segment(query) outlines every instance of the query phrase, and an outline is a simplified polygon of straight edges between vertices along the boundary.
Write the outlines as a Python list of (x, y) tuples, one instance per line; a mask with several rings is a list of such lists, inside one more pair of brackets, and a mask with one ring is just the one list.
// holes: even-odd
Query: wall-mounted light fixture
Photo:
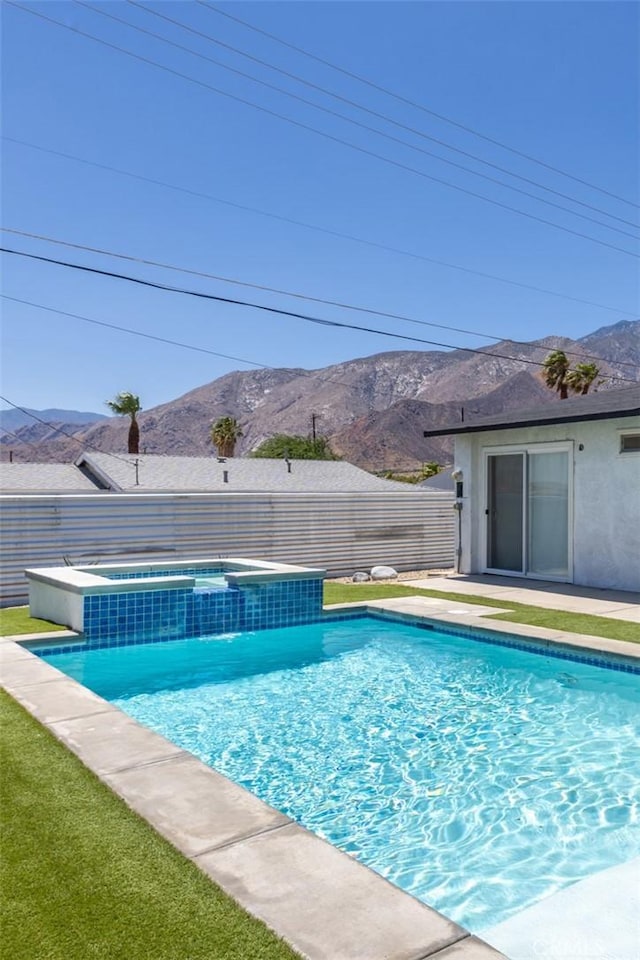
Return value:
[(460, 501), (463, 497), (463, 471), (457, 467), (452, 473), (452, 478), (455, 482), (456, 488), (456, 499)]

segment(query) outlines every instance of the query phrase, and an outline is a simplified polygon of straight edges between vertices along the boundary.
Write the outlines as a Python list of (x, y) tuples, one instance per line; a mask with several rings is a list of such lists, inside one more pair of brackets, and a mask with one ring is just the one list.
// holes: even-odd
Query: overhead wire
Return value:
[(48, 22), (142, 62), (201, 87), (284, 121), (299, 128), (304, 129), (332, 142), (339, 143), (367, 156), (375, 158), (393, 166), (449, 188), (535, 221), (589, 241), (631, 257), (640, 259), (640, 255), (600, 239), (511, 206), (495, 199), (490, 198), (417, 169), (399, 161), (383, 155), (292, 118), (240, 96), (226, 91), (146, 57), (72, 26), (61, 22), (12, 0), (5, 0), (5, 4), (16, 8)]
[[(626, 219), (508, 169), (431, 135), (417, 128), (401, 122), (393, 117), (368, 107), (357, 101), (322, 86), (198, 29), (135, 0), (126, 0), (127, 4), (195, 35), (297, 82), (413, 134), (510, 176), (639, 230), (640, 224)], [(174, 42), (85, 2), (81, 0), (74, 0), (77, 4), (161, 40), (256, 82), (265, 85), (261, 80)], [(281, 88), (266, 84), (272, 89), (359, 126), (413, 149), (420, 150), (414, 144), (392, 137), (374, 128), (361, 124), (342, 114), (331, 111)], [(425, 150), (419, 151), (435, 159), (509, 189), (515, 189), (524, 195), (542, 202), (547, 202), (543, 198), (516, 188), (497, 179), (483, 175), (477, 171)], [(550, 204), (556, 208), (580, 215), (576, 212), (557, 204)], [(587, 216), (586, 219), (601, 225), (609, 226)]]
[[(5, 294), (0, 294), (1, 298), (10, 301), (98, 326), (157, 342), (187, 350), (229, 360), (262, 369), (280, 371), (282, 368), (234, 355), (227, 354), (197, 345), (188, 343), (104, 321), (37, 303)], [(354, 389), (354, 384), (331, 377), (323, 377), (315, 373), (299, 368), (284, 368), (291, 371), (295, 376), (335, 385), (344, 386), (350, 389)]]
[(633, 207), (640, 208), (640, 203), (628, 199), (544, 161), (479, 131), (444, 114), (435, 111), (416, 101), (317, 55), (216, 6), (207, 0), (195, 0), (198, 4), (221, 16), (238, 23), (245, 27), (305, 56), (394, 99), (429, 115), (509, 152), (580, 184)]
[[(357, 312), (450, 331), (500, 342), (504, 341), (504, 337), (412, 317), (405, 315), (361, 306), (260, 284), (184, 267), (120, 253), (82, 244), (66, 241), (8, 227), (0, 227), (2, 231), (10, 234), (126, 261), (173, 271), (235, 285)], [(604, 357), (566, 350), (567, 355), (630, 367), (637, 369), (638, 365), (625, 361), (615, 361)], [(509, 338), (509, 342), (516, 345), (529, 346), (531, 342), (515, 340)]]
[[(183, 342), (142, 331), (79, 314), (74, 313), (5, 294), (0, 294), (2, 299), (39, 309), (45, 312), (51, 313), (142, 338), (195, 352), (232, 360), (246, 365), (268, 370), (279, 371), (284, 369), (246, 358), (219, 352), (200, 346)], [(294, 379), (299, 377), (337, 386), (343, 386), (350, 390), (357, 389), (355, 384), (332, 377), (328, 377), (300, 368), (285, 368), (286, 372), (290, 372)], [(603, 375), (602, 379), (618, 380), (635, 384), (638, 381), (607, 375)], [(505, 358), (517, 362), (532, 363), (541, 367), (545, 364), (532, 361), (527, 361), (520, 358)], [(45, 421), (40, 421), (49, 426), (53, 425)], [(18, 408), (27, 413), (23, 408)], [(11, 405), (16, 406), (7, 400)]]
[[(198, 346), (177, 341), (103, 321), (72, 313), (22, 299), (3, 294), (2, 298), (11, 301), (53, 313), (144, 338), (198, 352), (234, 360), (241, 363), (258, 367), (264, 369), (278, 369), (262, 363), (244, 358), (232, 356)], [(90, 442), (69, 434), (12, 402), (7, 398), (0, 395), (0, 399), (34, 419), (54, 429), (85, 447), (100, 452), (104, 452)], [(355, 389), (355, 384), (324, 377), (309, 371), (294, 368), (290, 370), (295, 377), (299, 376), (336, 385), (342, 385), (350, 389)], [(131, 465), (130, 461), (109, 452), (108, 455)], [(398, 470), (403, 468), (393, 468)]]
[[(7, 445), (1, 442), (2, 436), (12, 436), (19, 444), (28, 446), (39, 452), (41, 444), (49, 441), (44, 439), (38, 442), (29, 441), (21, 437), (13, 431), (3, 428), (0, 437), (0, 454), (11, 452)], [(425, 462), (416, 456), (416, 461), (412, 464), (379, 467), (375, 470), (376, 475), (383, 473), (417, 473), (421, 468), (415, 464)], [(54, 424), (37, 417), (31, 412), (23, 409), (4, 397), (0, 397), (5, 402), (15, 409), (19, 409), (27, 415), (52, 429), (57, 429)], [(105, 454), (132, 465), (130, 461), (92, 446), (87, 442), (70, 436), (96, 452)], [(92, 427), (94, 423), (86, 423), (86, 427)]]
[[(0, 252), (88, 273), (119, 280), (150, 288), (205, 300), (254, 309), (271, 314), (301, 320), (326, 327), (348, 329), (413, 343), (417, 343), (502, 359), (541, 367), (545, 366), (543, 362), (504, 354), (484, 348), (461, 347), (451, 344), (355, 324), (313, 316), (264, 304), (184, 288), (110, 271), (4, 247), (0, 247)], [(631, 383), (637, 383), (635, 379), (626, 378), (613, 375), (606, 375), (606, 379)]]
[(13, 402), (5, 396), (0, 395), (0, 400), (34, 420), (52, 429), (70, 439), (76, 442), (82, 446), (107, 455), (128, 465), (134, 467), (135, 464), (118, 455), (101, 449), (91, 444), (91, 442), (79, 438), (54, 425), (54, 424), (39, 417), (31, 411)]
[[(377, 129), (345, 115), (254, 76), (137, 25), (112, 13), (80, 0), (72, 0), (79, 6), (86, 8), (92, 12), (130, 28), (230, 72), (348, 123), (449, 165), (502, 187), (630, 238), (635, 241), (640, 241), (640, 237), (627, 231), (534, 194), (515, 186), (433, 153), (407, 141)], [(427, 177), (452, 188), (467, 191), (459, 185), (426, 175)], [(495, 200), (471, 191), (471, 195), (491, 203)], [(529, 216), (526, 212), (506, 205), (507, 209), (522, 215)], [(182, 24), (160, 13), (155, 15), (178, 25)], [(420, 176), (425, 172), (413, 168), (406, 168)], [(622, 222), (640, 230), (639, 225), (623, 220)], [(551, 221), (543, 221), (555, 227), (565, 228)], [(135, 6), (146, 9), (130, 0), (125, 1)], [(389, 162), (389, 158), (380, 155), (379, 159)], [(355, 146), (347, 141), (343, 141), (349, 147)]]
[(5, 452), (6, 445), (4, 442), (4, 436), (10, 436), (17, 440), (20, 443), (38, 449), (38, 444), (32, 441), (29, 441), (20, 437), (15, 432), (3, 427), (2, 426), (0, 434), (0, 453)]
[(242, 204), (189, 188), (68, 153), (56, 150), (6, 135), (2, 135), (0, 139), (63, 159), (79, 163), (146, 183), (207, 200), (275, 220), (399, 255), (487, 279), (611, 312), (635, 317), (635, 312), (573, 296), (556, 291), (456, 264), (339, 231)]

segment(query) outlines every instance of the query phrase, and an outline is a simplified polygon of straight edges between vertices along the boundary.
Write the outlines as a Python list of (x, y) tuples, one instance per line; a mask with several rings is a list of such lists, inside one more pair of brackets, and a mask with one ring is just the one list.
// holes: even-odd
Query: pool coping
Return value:
[[(193, 589), (196, 577), (180, 571), (201, 567), (204, 571), (209, 565), (213, 568), (223, 567), (222, 573), (233, 586), (315, 578), (324, 579), (327, 573), (324, 568), (307, 567), (279, 562), (259, 561), (236, 557), (222, 557), (197, 560), (131, 562), (55, 567), (27, 568), (25, 574), (30, 582), (63, 589), (69, 593), (88, 596), (110, 593), (148, 592), (173, 589)], [(130, 572), (153, 574), (156, 570), (168, 570), (175, 571), (161, 577), (133, 577), (114, 580), (109, 578), (109, 574)]]
[[(2, 686), (130, 807), (249, 912), (263, 921), (308, 960), (493, 960), (505, 957), (502, 953), (273, 808), (166, 739), (128, 717), (122, 711), (38, 657), (24, 645), (38, 639), (47, 641), (82, 640), (78, 634), (63, 631), (52, 634), (1, 638), (0, 663)], [(324, 607), (326, 617), (357, 614), (390, 615), (401, 620), (470, 628), (475, 635), (503, 634), (507, 638), (573, 650), (589, 651), (640, 662), (640, 645), (497, 621), (480, 626), (472, 612), (436, 612), (413, 597)]]

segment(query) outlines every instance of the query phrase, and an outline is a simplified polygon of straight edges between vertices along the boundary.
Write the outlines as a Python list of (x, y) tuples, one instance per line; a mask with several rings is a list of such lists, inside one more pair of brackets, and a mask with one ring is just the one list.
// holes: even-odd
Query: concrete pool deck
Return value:
[(446, 576), (402, 581), (403, 585), (433, 590), (514, 602), (550, 609), (607, 617), (640, 623), (640, 595), (624, 591), (582, 587), (564, 583), (488, 575), (473, 575), (451, 574)]
[[(0, 677), (3, 687), (134, 810), (252, 914), (261, 919), (309, 960), (498, 960), (505, 955), (283, 815), (191, 755), (135, 721), (22, 646), (27, 637), (4, 638), (0, 645)], [(569, 912), (557, 898), (600, 876), (596, 875), (529, 909), (546, 908), (544, 923), (558, 932), (553, 944), (563, 944), (564, 954), (548, 952), (531, 953), (533, 929), (523, 912), (500, 926), (512, 925), (506, 934), (495, 927), (497, 947), (508, 942), (511, 960), (579, 960), (631, 960), (618, 953), (589, 954), (582, 948), (596, 937), (618, 950), (614, 929), (625, 931), (628, 943), (636, 936), (638, 917), (631, 899), (622, 898), (613, 911), (610, 932), (597, 925), (604, 916), (596, 896), (574, 899), (575, 909)], [(484, 628), (478, 611), (494, 609), (429, 598), (413, 597), (359, 604), (375, 613), (385, 610), (407, 619), (424, 617), (454, 625)], [(491, 622), (484, 629), (520, 637), (640, 659), (640, 646), (510, 623)], [(63, 641), (65, 634), (55, 633), (55, 641)]]

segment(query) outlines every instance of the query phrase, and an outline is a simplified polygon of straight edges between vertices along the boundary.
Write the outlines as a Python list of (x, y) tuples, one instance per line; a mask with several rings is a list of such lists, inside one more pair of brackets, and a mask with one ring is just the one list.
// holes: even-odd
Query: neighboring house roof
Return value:
[(106, 489), (129, 493), (168, 492), (393, 492), (416, 493), (415, 489), (407, 489), (407, 485), (378, 478), (345, 461), (290, 460), (288, 465), (285, 459), (244, 458), (188, 457), (141, 454), (137, 455), (119, 454), (115, 457), (104, 453), (82, 454), (75, 463)]
[(628, 417), (640, 415), (640, 384), (632, 387), (605, 391), (585, 396), (570, 397), (552, 404), (541, 406), (527, 410), (513, 410), (467, 422), (451, 424), (447, 427), (424, 431), (424, 436), (429, 437), (507, 429), (518, 427), (524, 427)]
[(418, 487), (423, 489), (432, 490), (443, 490), (454, 494), (455, 483), (452, 477), (453, 466), (445, 466), (442, 470), (433, 476), (419, 483)]
[(48, 493), (99, 492), (99, 488), (73, 464), (45, 463), (12, 463), (2, 462), (0, 466), (0, 492), (5, 493)]

